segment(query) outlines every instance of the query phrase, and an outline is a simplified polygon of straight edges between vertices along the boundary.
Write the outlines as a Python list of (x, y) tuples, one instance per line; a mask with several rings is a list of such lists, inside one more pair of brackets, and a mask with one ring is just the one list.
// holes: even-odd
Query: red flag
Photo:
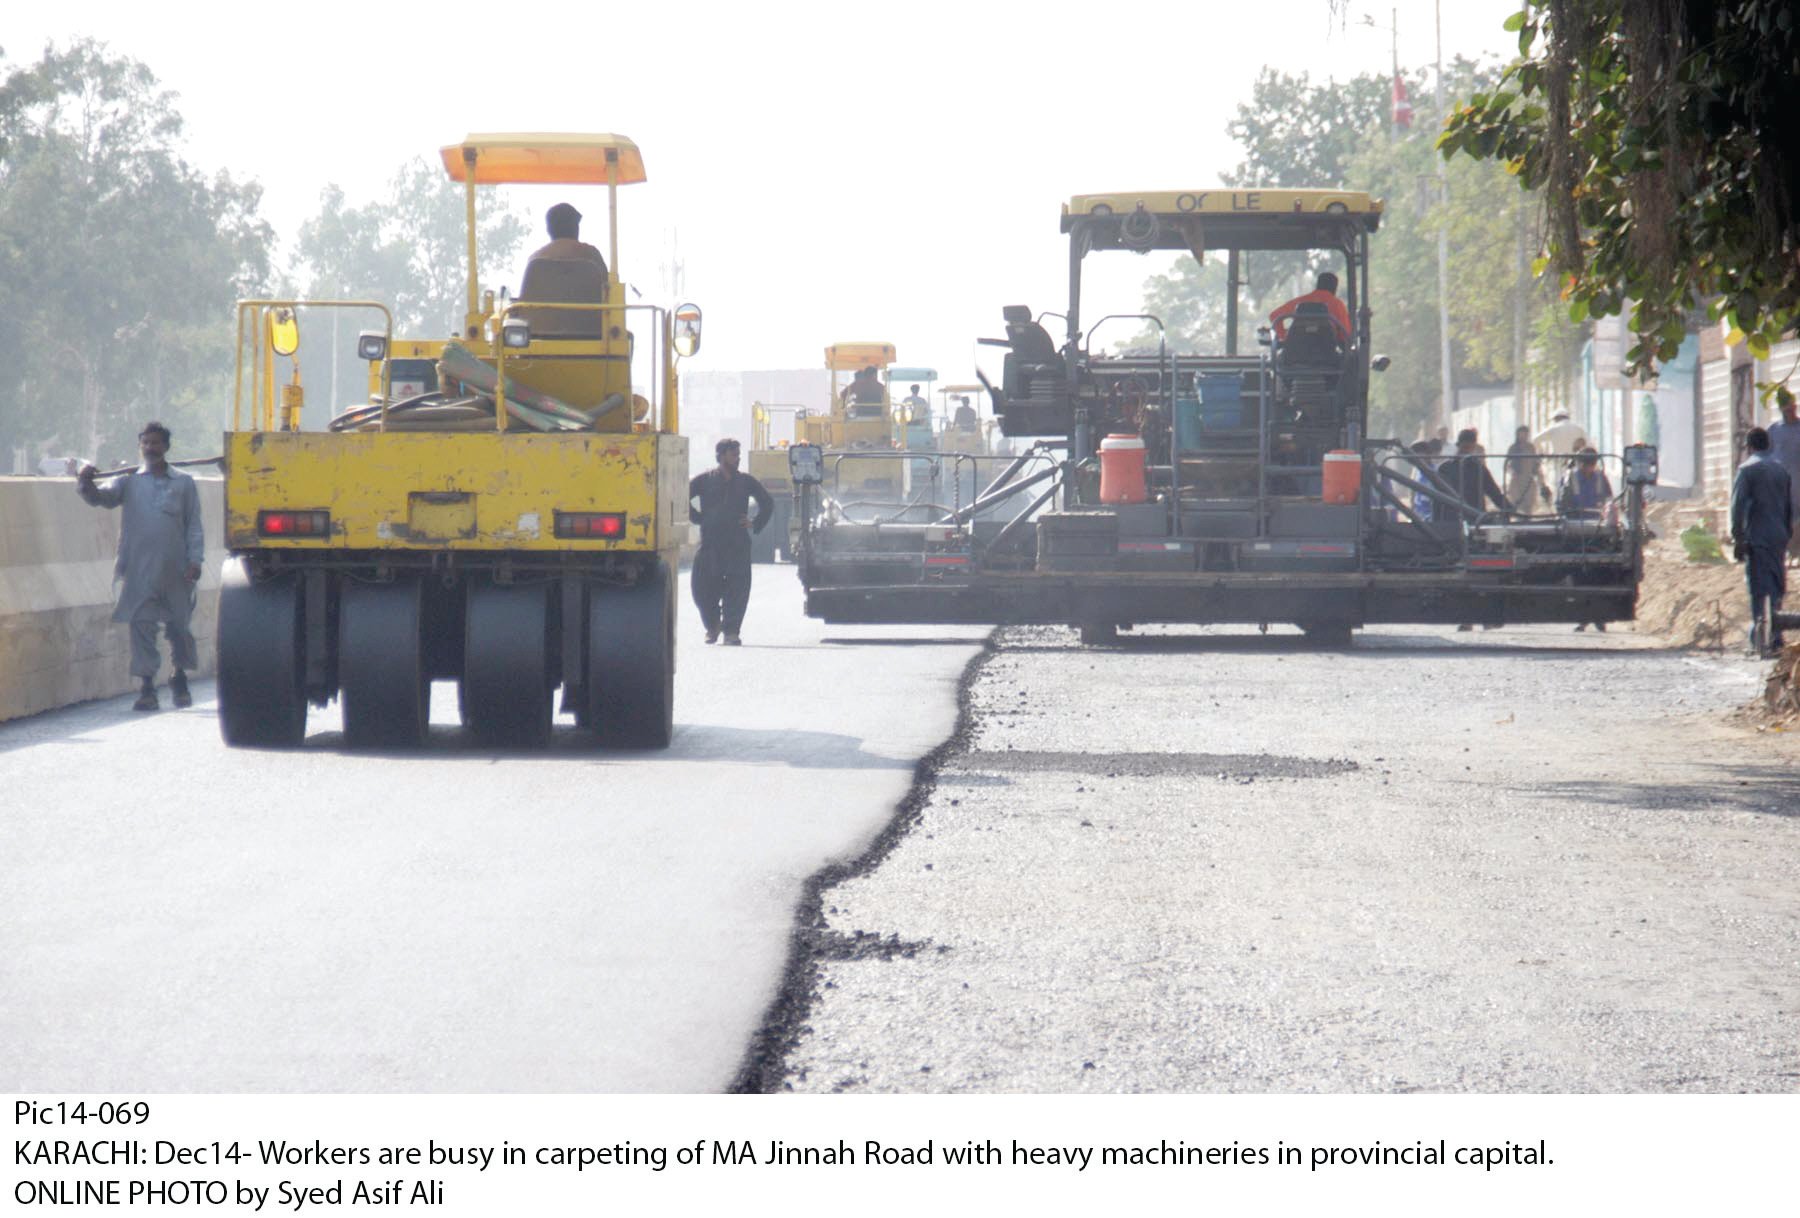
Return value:
[(1393, 79), (1392, 92), (1392, 121), (1395, 127), (1409, 130), (1413, 115), (1413, 109), (1409, 100), (1405, 81), (1397, 74)]

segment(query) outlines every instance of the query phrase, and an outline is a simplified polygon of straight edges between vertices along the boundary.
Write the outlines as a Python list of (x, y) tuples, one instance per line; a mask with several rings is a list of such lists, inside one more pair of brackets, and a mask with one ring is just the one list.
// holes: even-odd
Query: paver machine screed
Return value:
[[(379, 302), (258, 300), (238, 304), (239, 380), (226, 447), (226, 535), (231, 558), (222, 594), (218, 643), (220, 717), (224, 739), (233, 745), (293, 746), (304, 738), (308, 706), (339, 699), (349, 746), (412, 747), (426, 738), (431, 680), (457, 680), (463, 724), (482, 740), (535, 748), (548, 743), (559, 686), (564, 708), (605, 743), (660, 749), (672, 734), (676, 557), (686, 522), (687, 441), (680, 435), (674, 362), (699, 347), (700, 310), (635, 303), (619, 273), (617, 188), (646, 180), (641, 154), (632, 140), (612, 134), (473, 135), (441, 150), (446, 173), (464, 186), (467, 218), (467, 305), (454, 337), (398, 338), (389, 323), (359, 335), (358, 354), (370, 362), (370, 404), (341, 413), (326, 430), (301, 430), (297, 383), (276, 397), (276, 365), (294, 355), (303, 321), (351, 308), (388, 317)], [(529, 262), (516, 301), (478, 289), (476, 187), (503, 182), (603, 188), (609, 211), (608, 257)]]

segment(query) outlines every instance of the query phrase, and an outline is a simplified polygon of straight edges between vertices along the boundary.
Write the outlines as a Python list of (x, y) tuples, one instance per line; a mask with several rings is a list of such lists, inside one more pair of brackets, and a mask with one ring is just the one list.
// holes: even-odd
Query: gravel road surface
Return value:
[(1365, 631), (1350, 651), (1308, 650), (1295, 635), (1171, 631), (1126, 635), (1117, 648), (1081, 649), (1064, 629), (1007, 629), (967, 685), (959, 736), (941, 756), (935, 783), (866, 858), (822, 884), (786, 989), (744, 1086), (812, 1091), (1619, 1092), (1800, 1090), (1800, 749), (1725, 721), (1725, 713), (1757, 693), (1762, 666), (1656, 649), (1631, 634), (1581, 635), (1547, 627), (1461, 634), (1412, 628)]

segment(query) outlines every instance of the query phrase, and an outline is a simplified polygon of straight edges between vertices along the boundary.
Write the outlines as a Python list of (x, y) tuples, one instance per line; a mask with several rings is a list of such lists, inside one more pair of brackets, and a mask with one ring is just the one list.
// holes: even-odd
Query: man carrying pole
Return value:
[(85, 465), (78, 475), (77, 492), (91, 506), (123, 509), (115, 576), (119, 590), (112, 621), (130, 624), (132, 675), (140, 679), (141, 687), (134, 711), (158, 710), (155, 677), (160, 663), (155, 630), (161, 622), (169, 643), (173, 670), (168, 685), (177, 709), (193, 704), (185, 673), (199, 666), (190, 620), (203, 561), (203, 525), (197, 489), (191, 476), (171, 468), (166, 459), (172, 434), (159, 422), (148, 422), (139, 434), (141, 467), (97, 485), (95, 466)]

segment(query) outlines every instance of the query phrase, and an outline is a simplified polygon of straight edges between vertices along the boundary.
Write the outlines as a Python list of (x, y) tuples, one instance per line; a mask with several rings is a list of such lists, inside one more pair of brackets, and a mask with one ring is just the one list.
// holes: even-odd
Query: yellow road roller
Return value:
[[(619, 276), (617, 189), (646, 180), (640, 149), (615, 134), (477, 134), (441, 149), (445, 172), (466, 189), (468, 302), (460, 330), (440, 338), (397, 337), (381, 302), (265, 299), (238, 302), (237, 382), (226, 448), (226, 544), (231, 556), (219, 609), (218, 686), (222, 732), (229, 745), (294, 746), (304, 740), (308, 708), (340, 700), (346, 745), (406, 749), (426, 741), (432, 680), (456, 680), (463, 726), (480, 741), (514, 748), (548, 744), (557, 700), (606, 745), (666, 748), (673, 732), (676, 556), (686, 527), (687, 442), (679, 433), (676, 360), (699, 349), (700, 309), (643, 303)], [(516, 297), (481, 290), (478, 278), (476, 187), (509, 182), (605, 189), (609, 252), (561, 236), (531, 257)], [(369, 362), (369, 401), (340, 413), (325, 430), (303, 430), (297, 355), (302, 333), (329, 335), (345, 309), (376, 323), (356, 335), (356, 356)]]

